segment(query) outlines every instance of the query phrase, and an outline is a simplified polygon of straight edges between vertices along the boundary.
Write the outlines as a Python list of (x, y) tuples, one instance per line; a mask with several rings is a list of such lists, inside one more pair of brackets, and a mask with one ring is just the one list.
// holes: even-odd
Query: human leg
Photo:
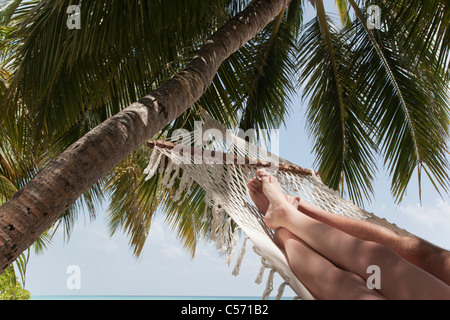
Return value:
[[(259, 201), (263, 193), (267, 198), (268, 204), (265, 216), (265, 222), (268, 227), (273, 229), (284, 228), (288, 230), (296, 236), (304, 241), (311, 247), (322, 255), (326, 257), (335, 264), (344, 269), (354, 271), (360, 271), (355, 269), (353, 262), (349, 263), (347, 256), (353, 256), (353, 253), (363, 244), (362, 240), (352, 237), (345, 233), (303, 214), (288, 202), (277, 180), (272, 176), (264, 176), (261, 180), (261, 189), (254, 189), (253, 193), (259, 197), (255, 198)], [(362, 272), (356, 272), (361, 275)]]
[(262, 191), (270, 202), (266, 215), (266, 224), (271, 228), (285, 228), (299, 238), (303, 240), (312, 248), (340, 268), (354, 273), (366, 280), (369, 275), (367, 271), (369, 266), (376, 265), (381, 271), (382, 286), (380, 292), (385, 296), (392, 299), (450, 299), (450, 287), (441, 281), (402, 258), (388, 248), (375, 242), (361, 240), (341, 231), (298, 212), (296, 208), (288, 203), (284, 194), (276, 179), (271, 176), (263, 176), (262, 181)]
[[(342, 270), (312, 248), (300, 238), (295, 235), (286, 228), (280, 227), (275, 232), (275, 239), (276, 243), (284, 253), (291, 269), (297, 277), (317, 299), (385, 299), (378, 292), (368, 289), (365, 280), (361, 277), (353, 272)], [(262, 191), (262, 185), (260, 180), (254, 178), (248, 184), (250, 195), (261, 213), (265, 213), (267, 219), (267, 210), (273, 210), (273, 206), (269, 209), (271, 205), (270, 201)], [(296, 208), (300, 199), (289, 195), (282, 195), (286, 202), (291, 208)]]
[(319, 254), (310, 247), (302, 240), (284, 228), (278, 228), (275, 233), (275, 237), (277, 244), (284, 253), (291, 269), (295, 275), (305, 286), (315, 298), (323, 300), (373, 300), (384, 299), (384, 297), (375, 291), (367, 288), (366, 283), (361, 277), (351, 272), (342, 270), (334, 265), (328, 260)]

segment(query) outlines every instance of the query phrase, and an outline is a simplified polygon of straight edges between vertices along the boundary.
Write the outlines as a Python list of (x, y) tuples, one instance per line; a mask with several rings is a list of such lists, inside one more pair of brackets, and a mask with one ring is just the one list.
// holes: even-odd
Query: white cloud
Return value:
[(435, 205), (422, 206), (419, 204), (409, 204), (405, 206), (400, 206), (398, 209), (399, 213), (403, 215), (417, 223), (422, 225), (427, 228), (431, 229), (436, 228), (442, 228), (450, 231), (450, 204), (446, 203), (439, 199)]
[(165, 232), (166, 227), (163, 221), (159, 221), (162, 219), (155, 219), (152, 223), (151, 225), (149, 234), (148, 239), (159, 243), (167, 241), (166, 236), (166, 230)]
[(418, 236), (423, 238), (437, 245), (447, 248), (450, 246), (450, 204), (439, 199), (433, 204), (429, 204), (421, 206), (420, 204), (411, 204), (401, 205), (395, 208), (395, 213), (393, 216), (393, 220), (395, 220), (399, 226)]
[(186, 251), (175, 237), (174, 233), (170, 231), (166, 223), (160, 218), (156, 218), (152, 223), (146, 245), (153, 253), (157, 253), (161, 254), (164, 258), (169, 259), (176, 260), (185, 259), (187, 255)]
[(186, 257), (186, 252), (180, 247), (179, 247), (172, 245), (165, 245), (162, 249), (161, 247), (162, 255), (168, 259), (178, 260)]

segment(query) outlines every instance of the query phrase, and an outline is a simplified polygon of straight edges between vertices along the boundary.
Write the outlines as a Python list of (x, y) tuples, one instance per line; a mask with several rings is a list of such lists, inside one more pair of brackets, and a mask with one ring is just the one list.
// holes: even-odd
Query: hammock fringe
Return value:
[(240, 270), (244, 255), (245, 255), (246, 249), (246, 244), (249, 238), (250, 237), (246, 236), (243, 242), (242, 247), (239, 254), (235, 267), (233, 270), (232, 275), (236, 276), (239, 275)]
[[(171, 195), (171, 201), (182, 203), (189, 199), (194, 182), (205, 191), (204, 210), (201, 223), (205, 224), (210, 222), (211, 237), (220, 253), (225, 254), (225, 262), (230, 265), (234, 256), (241, 231), (245, 236), (232, 273), (236, 277), (240, 271), (248, 239), (254, 243), (253, 249), (261, 258), (261, 267), (255, 280), (258, 285), (262, 283), (265, 269), (270, 269), (262, 299), (267, 299), (273, 290), (273, 282), (275, 273), (279, 274), (283, 280), (278, 289), (276, 299), (281, 299), (288, 284), (297, 295), (294, 299), (315, 299), (292, 272), (284, 256), (273, 242), (273, 231), (265, 227), (264, 216), (260, 214), (250, 198), (247, 187), (248, 181), (254, 177), (258, 168), (271, 168), (286, 192), (300, 197), (304, 200), (319, 206), (333, 214), (338, 214), (379, 224), (401, 234), (410, 234), (385, 220), (363, 210), (341, 197), (339, 192), (332, 190), (322, 183), (319, 175), (312, 170), (301, 168), (262, 149), (226, 131), (226, 136), (211, 138), (199, 149), (192, 148), (201, 137), (191, 133), (183, 136), (185, 145), (180, 145), (185, 152), (177, 151), (175, 142), (153, 141), (148, 143), (149, 147), (153, 148), (148, 165), (144, 171), (145, 181), (150, 180), (158, 171), (162, 179), (162, 184), (166, 189), (178, 187)], [(219, 135), (227, 130), (208, 115), (202, 113), (206, 123), (212, 128), (217, 125)]]

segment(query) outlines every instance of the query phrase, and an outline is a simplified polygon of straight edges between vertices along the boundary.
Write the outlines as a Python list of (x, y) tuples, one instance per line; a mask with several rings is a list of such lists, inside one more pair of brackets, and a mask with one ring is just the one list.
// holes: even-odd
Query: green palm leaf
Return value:
[[(362, 14), (353, 22), (349, 17), (349, 5), (357, 12), (364, 11), (369, 2), (360, 1), (361, 10), (353, 0), (335, 0), (343, 28), (339, 29), (326, 15), (322, 1), (315, 1), (319, 15), (302, 30), (304, 0), (293, 0), (285, 10), (256, 37), (222, 64), (211, 86), (193, 107), (167, 126), (161, 133), (169, 135), (178, 128), (193, 129), (202, 108), (228, 128), (259, 129), (279, 128), (291, 112), (289, 97), (295, 88), (294, 76), (300, 65), (300, 80), (310, 101), (307, 118), (322, 178), (328, 185), (345, 193), (359, 204), (373, 195), (372, 181), (375, 171), (375, 153), (381, 151), (391, 172), (393, 194), (400, 200), (414, 171), (425, 171), (439, 190), (448, 187), (448, 163), (446, 159), (448, 132), (448, 81), (449, 9), (445, 0), (415, 1), (374, 1), (382, 8), (383, 30), (367, 32)], [(82, 30), (68, 30), (66, 9), (73, 1), (24, 1), (12, 15), (21, 23), (16, 28), (0, 29), (0, 36), (15, 49), (3, 54), (10, 68), (3, 75), (5, 79), (14, 76), (12, 86), (0, 80), (2, 95), (2, 126), (10, 137), (9, 146), (23, 153), (34, 154), (39, 169), (96, 126), (168, 80), (189, 61), (201, 44), (224, 22), (248, 5), (251, 0), (129, 1), (82, 1)], [(210, 223), (199, 218), (204, 206), (202, 190), (194, 184), (190, 196), (179, 207), (170, 201), (170, 193), (176, 191), (177, 183), (169, 190), (162, 190), (160, 175), (146, 182), (141, 176), (151, 151), (141, 147), (90, 190), (58, 221), (68, 236), (81, 208), (87, 207), (93, 219), (96, 205), (107, 193), (112, 199), (108, 217), (111, 233), (122, 230), (129, 235), (131, 247), (137, 256), (141, 253), (158, 205), (163, 209), (168, 223), (192, 255), (198, 239), (211, 236)], [(9, 182), (27, 181), (0, 175), (0, 187), (7, 195)]]
[(318, 8), (318, 17), (312, 20), (305, 28), (300, 44), (301, 50), (299, 60), (303, 62), (300, 81), (304, 86), (304, 97), (309, 97), (307, 120), (309, 129), (314, 139), (314, 150), (317, 156), (318, 165), (322, 180), (330, 187), (334, 189), (348, 192), (348, 196), (360, 205), (364, 199), (370, 198), (373, 192), (372, 183), (373, 175), (376, 169), (373, 153), (374, 145), (367, 127), (368, 123), (360, 97), (354, 93), (355, 80), (353, 68), (349, 68), (348, 60), (350, 49), (332, 21), (326, 19), (319, 2), (315, 1)]
[[(353, 56), (357, 62), (352, 62), (352, 67), (362, 75), (357, 86), (357, 91), (363, 92), (369, 115), (376, 131), (377, 143), (385, 156), (385, 162), (389, 167), (392, 178), (392, 192), (397, 201), (401, 201), (414, 171), (418, 171), (420, 187), (420, 174), (423, 169), (438, 189), (448, 192), (448, 162), (446, 158), (449, 129), (448, 114), (448, 88), (442, 64), (433, 54), (434, 46), (427, 44), (425, 39), (404, 33), (409, 29), (408, 25), (400, 27), (394, 24), (400, 22), (386, 12), (383, 20), (385, 24), (384, 30), (368, 30), (363, 16), (352, 0), (349, 0), (357, 14), (358, 20), (355, 25), (353, 42), (354, 50), (359, 54)], [(410, 39), (408, 48), (401, 43), (405, 37)]]
[(107, 178), (105, 182), (105, 188), (111, 199), (110, 205), (108, 209), (108, 222), (111, 234), (113, 234), (121, 229), (129, 235), (130, 239), (130, 246), (138, 257), (143, 248), (149, 232), (154, 215), (160, 202), (159, 195), (161, 191), (157, 180), (145, 181), (143, 174), (150, 151), (143, 148), (134, 153), (126, 160), (117, 167), (114, 170)]
[(36, 135), (54, 136), (63, 133), (77, 123), (83, 113), (92, 108), (106, 108), (108, 115), (115, 114), (125, 106), (139, 99), (174, 74), (192, 54), (200, 43), (214, 28), (212, 22), (219, 12), (221, 22), (224, 18), (223, 2), (217, 1), (192, 1), (186, 2), (170, 1), (162, 3), (158, 1), (105, 2), (101, 5), (94, 1), (84, 1), (81, 13), (83, 24), (82, 30), (68, 30), (66, 23), (67, 18), (66, 9), (73, 2), (65, 0), (56, 2), (50, 1), (41, 1), (29, 12), (14, 37), (27, 39), (16, 56), (16, 71), (13, 89), (24, 93), (24, 100), (26, 107), (36, 122)]

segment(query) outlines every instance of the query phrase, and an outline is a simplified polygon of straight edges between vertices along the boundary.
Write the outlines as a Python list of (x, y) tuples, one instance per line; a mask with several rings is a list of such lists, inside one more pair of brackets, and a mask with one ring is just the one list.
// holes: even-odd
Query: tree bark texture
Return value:
[(159, 131), (192, 106), (201, 96), (210, 85), (221, 63), (257, 34), (289, 4), (291, 0), (254, 0), (249, 7), (228, 22), (206, 41), (204, 45), (186, 68), (160, 87), (92, 130), (66, 150), (47, 166), (0, 208), (0, 273), (24, 251), (32, 245), (40, 235), (52, 225), (85, 191)]

